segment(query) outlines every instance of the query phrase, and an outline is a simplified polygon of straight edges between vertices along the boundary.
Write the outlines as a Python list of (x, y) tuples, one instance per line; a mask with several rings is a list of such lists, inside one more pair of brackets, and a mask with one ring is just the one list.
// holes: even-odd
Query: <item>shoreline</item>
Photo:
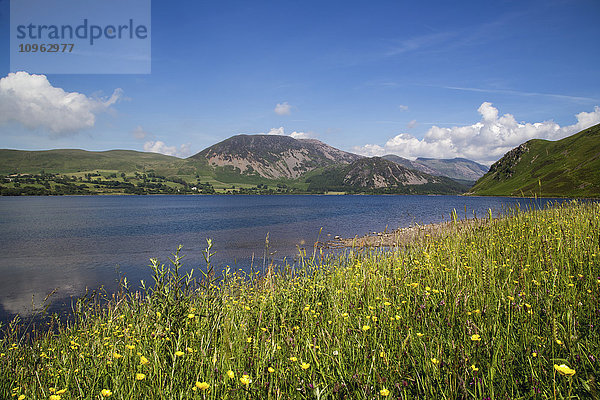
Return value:
[(448, 234), (457, 233), (488, 223), (489, 219), (482, 219), (470, 218), (463, 220), (442, 222), (422, 225), (418, 224), (389, 231), (366, 234), (362, 236), (357, 235), (352, 238), (343, 238), (337, 235), (334, 239), (318, 243), (318, 246), (327, 249), (386, 247), (392, 248), (415, 244), (429, 238), (437, 238)]

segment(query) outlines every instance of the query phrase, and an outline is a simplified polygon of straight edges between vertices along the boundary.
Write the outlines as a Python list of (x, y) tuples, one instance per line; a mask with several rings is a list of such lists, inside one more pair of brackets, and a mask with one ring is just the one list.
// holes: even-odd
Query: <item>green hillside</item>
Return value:
[(558, 141), (551, 141), (535, 139), (525, 143), (507, 153), (501, 159), (491, 166), (490, 171), (480, 179), (472, 188), (468, 194), (476, 195), (519, 196), (570, 197), (600, 197), (600, 192), (600, 124)]
[(141, 173), (152, 171), (161, 175), (190, 175), (194, 174), (211, 175), (211, 171), (204, 160), (181, 159), (176, 157), (154, 153), (125, 150), (114, 150), (97, 152), (74, 149), (64, 149), (41, 151), (2, 150), (0, 152), (0, 174), (4, 175), (19, 173), (35, 174), (40, 172), (65, 174), (99, 170), (109, 170), (130, 173), (136, 172)]

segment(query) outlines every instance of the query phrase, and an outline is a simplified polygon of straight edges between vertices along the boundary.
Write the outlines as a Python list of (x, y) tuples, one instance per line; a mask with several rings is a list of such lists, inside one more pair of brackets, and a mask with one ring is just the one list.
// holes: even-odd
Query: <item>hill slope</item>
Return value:
[(463, 193), (468, 188), (446, 177), (434, 176), (406, 168), (396, 163), (377, 157), (363, 158), (355, 161), (348, 165), (328, 167), (321, 172), (307, 178), (305, 182), (309, 183), (308, 189), (315, 191), (335, 190), (340, 191), (368, 191), (380, 193), (429, 194), (436, 194)]
[(41, 151), (27, 151), (0, 149), (0, 174), (27, 173), (35, 174), (43, 170), (47, 173), (74, 173), (82, 171), (99, 170), (113, 170), (128, 173), (152, 170), (162, 175), (177, 175), (194, 174), (207, 169), (207, 165), (200, 160), (191, 161), (156, 153), (141, 152), (128, 150), (114, 150), (97, 152), (74, 149), (64, 149)]
[(501, 159), (491, 166), (490, 171), (477, 182), (468, 193), (476, 195), (513, 195), (556, 197), (600, 197), (600, 124), (558, 141), (551, 141), (535, 139), (522, 144), (504, 155)]
[(191, 159), (206, 160), (210, 166), (227, 169), (245, 175), (253, 175), (271, 179), (295, 179), (314, 169), (335, 164), (347, 164), (362, 157), (339, 150), (314, 139), (296, 139), (287, 136), (273, 135), (236, 135), (212, 146), (189, 158)]
[(480, 178), (488, 171), (488, 167), (470, 160), (462, 158), (446, 159), (418, 158), (414, 161), (394, 155), (386, 155), (381, 157), (410, 169), (414, 169), (432, 175), (443, 176), (462, 181), (470, 181), (474, 182)]

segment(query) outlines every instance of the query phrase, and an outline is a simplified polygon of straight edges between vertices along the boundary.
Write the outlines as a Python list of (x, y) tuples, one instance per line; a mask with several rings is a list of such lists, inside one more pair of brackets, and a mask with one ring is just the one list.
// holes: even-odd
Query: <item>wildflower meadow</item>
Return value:
[(490, 215), (479, 224), (448, 223), (444, 234), (394, 249), (356, 248), (327, 256), (316, 250), (301, 254), (299, 266), (267, 267), (264, 271), (245, 273), (228, 269), (216, 275), (210, 265), (210, 241), (206, 253), (207, 264), (189, 273), (180, 248), (166, 266), (152, 259), (153, 281), (140, 284), (123, 281), (121, 292), (104, 300), (90, 295), (76, 302), (72, 316), (67, 322), (49, 316), (49, 325), (33, 329), (19, 319), (1, 327), (0, 352), (0, 399), (349, 399), (410, 398), (451, 399), (579, 399), (599, 397), (596, 380), (600, 371), (600, 204), (593, 202), (567, 202), (541, 210), (509, 210), (499, 219)]

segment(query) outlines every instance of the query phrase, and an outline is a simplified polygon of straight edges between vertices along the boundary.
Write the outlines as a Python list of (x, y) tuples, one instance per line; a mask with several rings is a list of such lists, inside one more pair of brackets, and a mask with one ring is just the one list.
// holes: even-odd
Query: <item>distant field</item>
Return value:
[[(284, 193), (290, 191), (306, 190), (307, 185), (301, 182), (291, 182), (287, 180), (274, 181), (259, 177), (247, 176), (222, 169), (209, 168), (205, 161), (194, 159), (185, 159), (153, 153), (119, 150), (100, 152), (92, 152), (80, 150), (55, 150), (32, 152), (13, 150), (0, 150), (0, 173), (6, 177), (0, 184), (0, 193), (5, 194), (27, 194), (31, 195), (58, 194), (112, 194), (217, 193), (240, 192), (247, 193)], [(211, 190), (192, 190), (208, 183)], [(32, 176), (18, 176), (23, 174)]]

